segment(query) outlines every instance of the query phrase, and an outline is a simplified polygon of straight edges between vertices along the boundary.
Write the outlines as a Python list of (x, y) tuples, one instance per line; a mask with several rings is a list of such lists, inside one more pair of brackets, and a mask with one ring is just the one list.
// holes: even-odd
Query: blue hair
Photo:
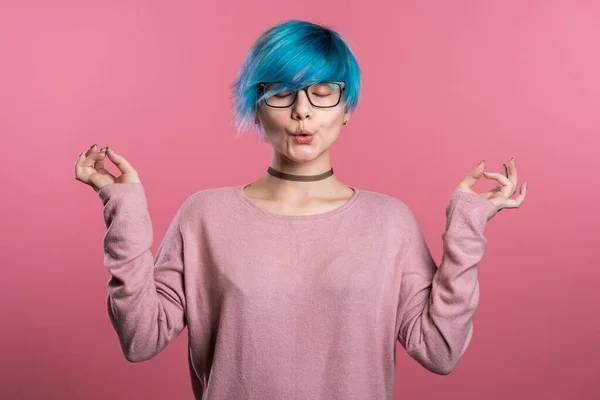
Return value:
[[(328, 81), (344, 81), (346, 86), (342, 100), (346, 111), (352, 111), (357, 108), (360, 91), (360, 70), (357, 62), (347, 43), (341, 35), (329, 28), (304, 21), (290, 20), (272, 27), (264, 32), (251, 47), (232, 87), (234, 103), (234, 119), (237, 132), (236, 137), (253, 127), (257, 105), (263, 99), (276, 93), (279, 88), (287, 90), (296, 90), (317, 82)], [(259, 96), (258, 82), (282, 82), (278, 87)], [(266, 141), (261, 124), (257, 125), (260, 141)]]

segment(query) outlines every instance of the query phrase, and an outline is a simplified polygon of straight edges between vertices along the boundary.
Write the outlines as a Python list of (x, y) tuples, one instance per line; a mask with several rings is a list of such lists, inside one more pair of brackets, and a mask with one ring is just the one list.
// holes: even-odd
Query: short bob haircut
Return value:
[[(236, 137), (253, 127), (258, 104), (263, 99), (277, 93), (278, 89), (295, 90), (323, 81), (342, 81), (346, 84), (342, 100), (346, 111), (353, 111), (357, 108), (361, 85), (359, 66), (349, 46), (340, 34), (327, 27), (304, 21), (290, 20), (272, 27), (264, 32), (251, 47), (233, 85), (234, 121), (237, 131)], [(259, 96), (258, 86), (259, 82), (279, 82), (278, 87)], [(266, 141), (262, 127), (258, 123), (259, 140)]]

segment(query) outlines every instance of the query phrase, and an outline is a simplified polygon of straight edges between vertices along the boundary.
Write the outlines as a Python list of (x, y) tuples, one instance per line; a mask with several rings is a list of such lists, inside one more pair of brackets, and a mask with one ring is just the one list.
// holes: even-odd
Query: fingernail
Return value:
[(91, 149), (95, 146), (97, 146), (97, 144), (93, 144), (92, 147), (91, 145), (89, 149)]

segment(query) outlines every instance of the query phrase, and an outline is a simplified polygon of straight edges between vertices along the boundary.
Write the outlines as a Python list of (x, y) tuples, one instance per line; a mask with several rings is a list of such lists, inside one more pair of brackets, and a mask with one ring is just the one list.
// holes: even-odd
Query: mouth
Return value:
[(290, 135), (297, 136), (305, 137), (311, 136), (314, 134), (310, 131), (305, 129), (302, 129)]

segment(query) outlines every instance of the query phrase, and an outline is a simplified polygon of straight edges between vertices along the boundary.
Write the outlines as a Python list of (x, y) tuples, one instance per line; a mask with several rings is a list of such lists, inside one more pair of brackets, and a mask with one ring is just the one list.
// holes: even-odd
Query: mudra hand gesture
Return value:
[(493, 202), (499, 211), (505, 208), (518, 208), (524, 202), (527, 192), (527, 181), (521, 187), (520, 193), (514, 200), (510, 197), (515, 193), (517, 186), (517, 171), (515, 159), (512, 157), (508, 164), (504, 164), (505, 174), (485, 171), (486, 164), (484, 160), (473, 170), (466, 176), (456, 189), (463, 192), (477, 194), (471, 189), (479, 179), (483, 176), (490, 179), (495, 179), (498, 183), (496, 187), (484, 193), (478, 195)]
[[(101, 151), (97, 151), (97, 145), (93, 144), (87, 151), (80, 154), (74, 165), (75, 173), (75, 179), (89, 185), (97, 192), (103, 187), (109, 184), (116, 183), (141, 183), (138, 173), (128, 161), (121, 155), (115, 153), (113, 149), (106, 147), (102, 148)], [(117, 177), (111, 174), (104, 166), (106, 156), (118, 169), (121, 174)]]

